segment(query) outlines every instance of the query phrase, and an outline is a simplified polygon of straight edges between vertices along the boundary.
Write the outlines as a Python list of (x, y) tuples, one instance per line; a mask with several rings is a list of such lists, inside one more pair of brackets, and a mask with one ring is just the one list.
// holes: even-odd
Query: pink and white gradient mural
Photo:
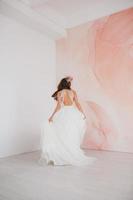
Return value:
[(59, 39), (57, 42), (57, 80), (66, 75), (70, 75), (74, 77), (73, 87), (77, 90), (82, 104), (87, 116), (87, 121), (88, 127), (82, 146), (83, 148), (110, 150), (126, 152), (133, 152), (133, 8), (99, 19), (90, 23), (90, 22), (68, 30), (68, 37)]

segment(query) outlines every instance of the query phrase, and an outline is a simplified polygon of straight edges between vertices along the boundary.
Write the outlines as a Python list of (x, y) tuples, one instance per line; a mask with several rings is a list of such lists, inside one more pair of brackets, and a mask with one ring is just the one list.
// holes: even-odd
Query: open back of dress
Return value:
[(65, 89), (61, 91), (60, 90), (62, 103), (64, 106), (70, 106), (74, 104), (74, 94), (72, 90)]

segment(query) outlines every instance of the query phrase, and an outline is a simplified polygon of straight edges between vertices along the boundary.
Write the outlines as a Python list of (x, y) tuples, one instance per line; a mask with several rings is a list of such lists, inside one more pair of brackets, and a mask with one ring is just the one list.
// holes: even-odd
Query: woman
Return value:
[(76, 92), (72, 89), (71, 88), (71, 84), (72, 78), (70, 77), (66, 77), (61, 80), (57, 88), (57, 90), (52, 96), (57, 102), (56, 108), (52, 114), (49, 119), (45, 124), (43, 128), (42, 148), (42, 152), (40, 160), (41, 161), (45, 160), (47, 164), (60, 165), (73, 165), (78, 166), (92, 164), (95, 159), (96, 158), (87, 157), (81, 149), (80, 147), (84, 134), (86, 130), (86, 124), (85, 120), (86, 118), (84, 113), (78, 100)]

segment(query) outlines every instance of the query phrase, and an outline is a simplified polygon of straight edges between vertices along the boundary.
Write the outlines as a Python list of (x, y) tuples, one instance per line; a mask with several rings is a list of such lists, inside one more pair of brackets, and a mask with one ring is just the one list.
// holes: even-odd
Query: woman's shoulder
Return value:
[(61, 96), (62, 92), (62, 90), (60, 91), (58, 91), (57, 95), (60, 96)]
[(65, 91), (64, 89), (59, 91), (58, 92), (57, 96), (59, 97), (64, 95)]
[(72, 89), (71, 90), (75, 96), (76, 93), (76, 90)]

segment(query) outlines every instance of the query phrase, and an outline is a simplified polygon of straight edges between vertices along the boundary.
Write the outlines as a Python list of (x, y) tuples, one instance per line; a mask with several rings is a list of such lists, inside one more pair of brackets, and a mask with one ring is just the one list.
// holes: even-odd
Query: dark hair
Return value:
[(57, 91), (53, 93), (52, 97), (56, 100), (57, 100), (57, 96), (58, 92), (64, 89), (67, 89), (71, 90), (71, 82), (67, 80), (69, 79), (67, 78), (63, 78), (60, 82), (57, 87)]

